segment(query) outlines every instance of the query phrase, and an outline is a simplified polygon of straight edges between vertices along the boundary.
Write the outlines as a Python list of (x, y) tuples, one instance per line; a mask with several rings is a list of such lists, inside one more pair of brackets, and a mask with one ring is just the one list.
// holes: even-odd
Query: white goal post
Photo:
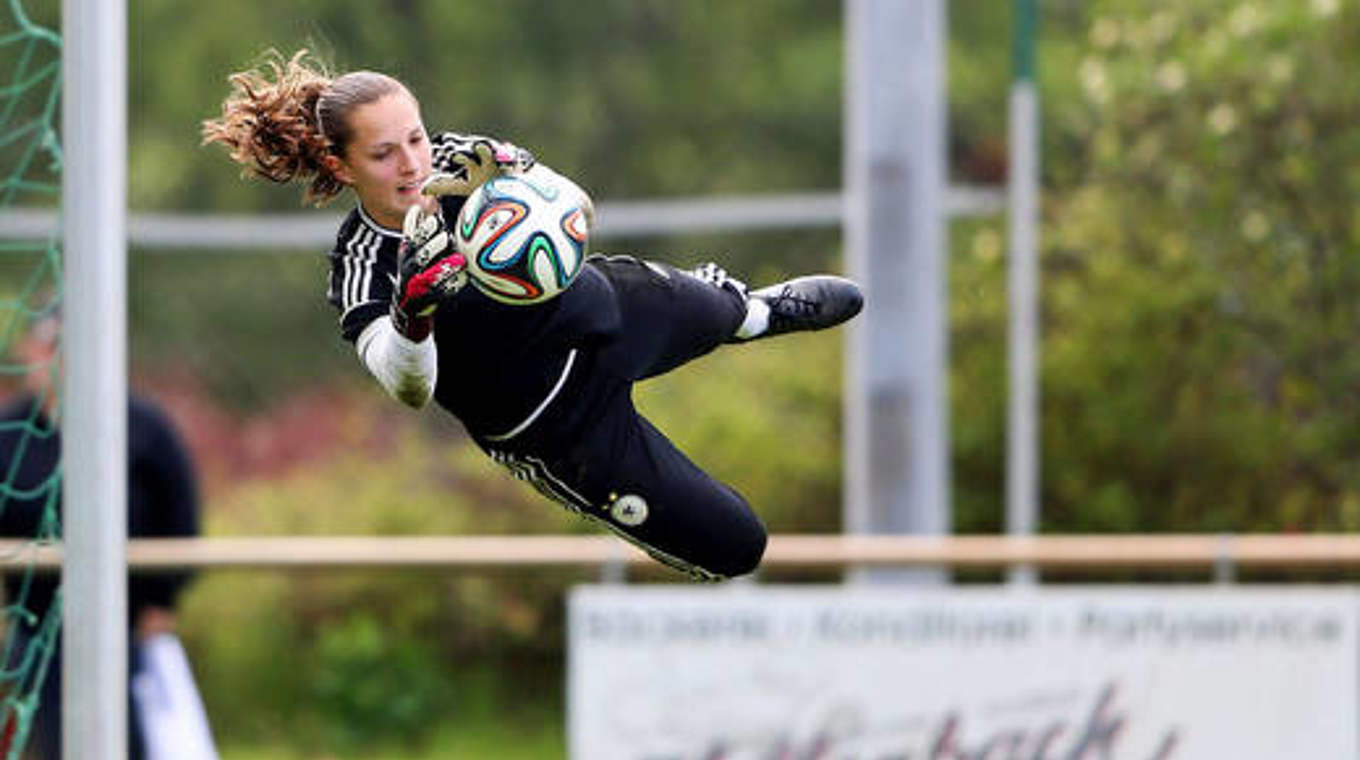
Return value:
[(126, 50), (127, 3), (107, 0), (62, 0), (62, 91), (63, 315), (62, 342), (63, 534), (72, 550), (64, 567), (62, 590), (62, 750), (65, 760), (125, 757), (127, 742), (127, 607), (124, 544), (126, 538), (127, 416), (126, 337)]

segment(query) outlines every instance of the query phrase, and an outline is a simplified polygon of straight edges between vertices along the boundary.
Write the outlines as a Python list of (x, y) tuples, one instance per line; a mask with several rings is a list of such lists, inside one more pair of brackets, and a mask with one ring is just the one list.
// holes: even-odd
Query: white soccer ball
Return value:
[(468, 198), (459, 213), (455, 233), (456, 248), (466, 257), (469, 281), (487, 296), (504, 303), (520, 306), (544, 302), (560, 294), (571, 284), (583, 265), (588, 247), (590, 201), (583, 189), (545, 166), (537, 165), (522, 174), (496, 177), (477, 188)]

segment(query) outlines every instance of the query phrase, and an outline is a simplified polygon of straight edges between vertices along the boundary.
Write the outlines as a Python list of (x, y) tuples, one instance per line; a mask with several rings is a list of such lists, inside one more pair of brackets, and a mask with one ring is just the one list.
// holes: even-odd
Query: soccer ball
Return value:
[(488, 297), (506, 304), (523, 305), (542, 303), (562, 293), (579, 273), (587, 253), (589, 198), (578, 186), (545, 166), (537, 165), (522, 174), (495, 177), (477, 188), (467, 199), (458, 216), (455, 233), (456, 248), (466, 257), (469, 281)]

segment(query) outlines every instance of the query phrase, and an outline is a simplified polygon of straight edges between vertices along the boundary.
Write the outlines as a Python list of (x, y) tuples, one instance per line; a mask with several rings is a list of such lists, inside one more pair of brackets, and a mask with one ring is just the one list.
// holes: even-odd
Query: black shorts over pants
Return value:
[(731, 286), (718, 286), (668, 266), (622, 256), (594, 257), (590, 260), (613, 284), (623, 326), (616, 337), (596, 345), (579, 347), (561, 393), (531, 426), (508, 441), (478, 440), (491, 457), (559, 503), (609, 527), (663, 562), (702, 579), (717, 579), (749, 573), (758, 565), (766, 544), (766, 530), (742, 496), (698, 467), (635, 409), (631, 393), (634, 382), (661, 374), (715, 349), (730, 338), (745, 316), (744, 296)]

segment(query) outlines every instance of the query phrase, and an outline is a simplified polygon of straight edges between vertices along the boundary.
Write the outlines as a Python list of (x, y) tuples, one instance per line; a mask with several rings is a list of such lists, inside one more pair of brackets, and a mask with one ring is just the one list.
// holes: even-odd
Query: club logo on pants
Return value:
[(633, 494), (626, 494), (615, 499), (609, 508), (612, 519), (619, 524), (632, 527), (642, 524), (648, 518), (648, 506), (646, 501), (640, 496)]

